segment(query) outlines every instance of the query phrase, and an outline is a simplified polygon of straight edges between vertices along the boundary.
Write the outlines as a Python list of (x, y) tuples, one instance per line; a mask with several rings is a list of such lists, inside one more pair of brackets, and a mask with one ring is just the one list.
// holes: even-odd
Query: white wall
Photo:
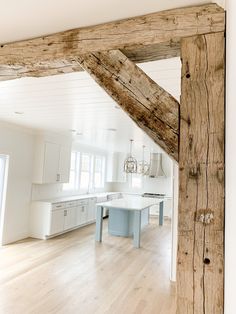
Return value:
[(16, 241), (24, 238), (28, 236), (29, 220), (29, 212), (31, 197), (32, 168), (33, 164), (33, 147), (34, 139), (33, 135), (21, 128), (14, 127), (4, 123), (0, 123), (0, 154), (4, 154), (9, 155), (9, 164), (8, 177), (5, 207), (3, 235), (2, 239), (4, 244)]
[(227, 28), (226, 35), (227, 33), (226, 66), (226, 210), (225, 217), (226, 221), (225, 237), (225, 314), (232, 314), (236, 313), (236, 299), (235, 295), (236, 287), (236, 273), (235, 269), (236, 261), (236, 226), (235, 228), (236, 220), (236, 135), (236, 127), (235, 123), (236, 119), (236, 90), (235, 86), (236, 78), (236, 0), (226, 0), (227, 20)]

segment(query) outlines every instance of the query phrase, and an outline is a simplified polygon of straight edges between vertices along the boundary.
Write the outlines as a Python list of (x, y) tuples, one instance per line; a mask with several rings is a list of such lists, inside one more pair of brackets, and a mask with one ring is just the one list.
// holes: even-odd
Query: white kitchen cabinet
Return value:
[(44, 160), (43, 171), (42, 182), (46, 183), (50, 183), (55, 182), (59, 180), (59, 163), (60, 149), (60, 145), (53, 143), (47, 143), (47, 141), (44, 145)]
[(40, 138), (36, 143), (35, 151), (34, 168), (33, 183), (43, 184), (44, 183), (65, 183), (69, 182), (70, 167), (71, 151), (71, 144), (65, 145), (42, 140)]
[(60, 150), (59, 167), (59, 171), (58, 171), (60, 175), (60, 182), (66, 183), (69, 182), (70, 172), (71, 154), (71, 146), (64, 146), (60, 145)]
[(51, 213), (51, 217), (50, 232), (49, 230), (48, 235), (51, 235), (59, 233), (63, 231), (64, 229), (64, 209), (57, 209), (59, 210), (52, 211)]
[(86, 224), (88, 219), (88, 208), (89, 200), (81, 200), (79, 201), (78, 201), (76, 209), (76, 225), (79, 226)]
[(124, 171), (124, 162), (127, 156), (126, 154), (119, 152), (115, 152), (110, 154), (109, 153), (107, 160), (107, 174), (106, 181), (109, 182), (126, 182), (127, 180), (127, 176), (125, 172)]
[(65, 210), (64, 211), (64, 229), (62, 230), (66, 230), (71, 229), (77, 226), (76, 221), (76, 211), (77, 207), (71, 207), (73, 208), (68, 208)]
[(87, 220), (88, 222), (92, 222), (95, 221), (96, 217), (96, 198), (91, 198), (93, 199), (89, 199), (88, 207), (88, 211)]
[(85, 224), (87, 221), (87, 206), (85, 205), (79, 205), (78, 207), (77, 205), (76, 212), (76, 225), (79, 226)]
[[(74, 197), (70, 200), (56, 201), (38, 201), (32, 202), (31, 206), (30, 221), (30, 236), (34, 238), (45, 239), (58, 235), (81, 226), (95, 222), (96, 216), (96, 203), (101, 202), (107, 201), (107, 196), (103, 192), (101, 196), (91, 197), (87, 196), (82, 199), (79, 196), (78, 199)], [(121, 195), (118, 193), (114, 193), (113, 197), (118, 197)]]

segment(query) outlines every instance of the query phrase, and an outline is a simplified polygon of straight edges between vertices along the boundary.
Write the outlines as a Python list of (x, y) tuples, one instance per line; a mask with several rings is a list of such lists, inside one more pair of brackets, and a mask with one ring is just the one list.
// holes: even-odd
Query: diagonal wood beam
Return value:
[(81, 54), (89, 53), (95, 51), (103, 51), (118, 49), (130, 57), (135, 61), (144, 62), (150, 59), (172, 57), (178, 55), (180, 39), (185, 37), (194, 35), (224, 31), (225, 27), (225, 17), (224, 10), (215, 4), (209, 4), (205, 5), (169, 10), (150, 14), (95, 26), (71, 30), (30, 40), (7, 44), (0, 45), (0, 58), (1, 80), (27, 76), (43, 76), (60, 73), (69, 72), (80, 69), (74, 66), (75, 57)]
[(158, 85), (137, 66), (131, 61), (119, 50), (111, 50), (113, 51), (92, 53), (76, 58), (81, 65), (95, 80), (120, 106), (143, 131), (171, 156), (178, 161), (178, 146), (179, 124), (179, 105), (178, 101)]

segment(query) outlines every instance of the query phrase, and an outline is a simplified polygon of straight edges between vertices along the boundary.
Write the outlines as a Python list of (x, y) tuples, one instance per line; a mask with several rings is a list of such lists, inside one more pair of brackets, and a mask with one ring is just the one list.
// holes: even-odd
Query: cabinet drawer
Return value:
[(52, 210), (55, 210), (62, 209), (66, 208), (66, 203), (62, 202), (60, 203), (56, 203), (52, 204)]
[(70, 202), (66, 202), (66, 208), (76, 207), (77, 205), (77, 201), (68, 201)]
[(78, 206), (82, 206), (87, 205), (89, 201), (88, 200), (88, 199), (84, 200), (79, 200), (77, 204)]

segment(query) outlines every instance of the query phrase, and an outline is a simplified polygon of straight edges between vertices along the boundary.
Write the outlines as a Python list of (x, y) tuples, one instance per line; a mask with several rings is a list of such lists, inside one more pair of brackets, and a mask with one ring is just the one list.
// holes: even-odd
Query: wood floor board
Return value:
[(152, 219), (150, 225), (146, 227), (142, 234), (141, 249), (134, 249), (131, 238), (115, 237), (109, 236), (107, 232), (107, 223), (105, 223), (103, 243), (95, 243), (94, 238), (95, 228), (94, 224), (71, 232), (46, 241), (41, 240), (29, 239), (7, 246), (0, 248), (0, 314), (45, 314), (49, 313), (64, 314), (174, 314), (176, 310), (175, 306), (176, 300), (175, 284), (171, 283), (169, 279), (170, 265), (170, 223), (165, 220), (165, 225), (160, 228), (157, 224), (157, 219)]

